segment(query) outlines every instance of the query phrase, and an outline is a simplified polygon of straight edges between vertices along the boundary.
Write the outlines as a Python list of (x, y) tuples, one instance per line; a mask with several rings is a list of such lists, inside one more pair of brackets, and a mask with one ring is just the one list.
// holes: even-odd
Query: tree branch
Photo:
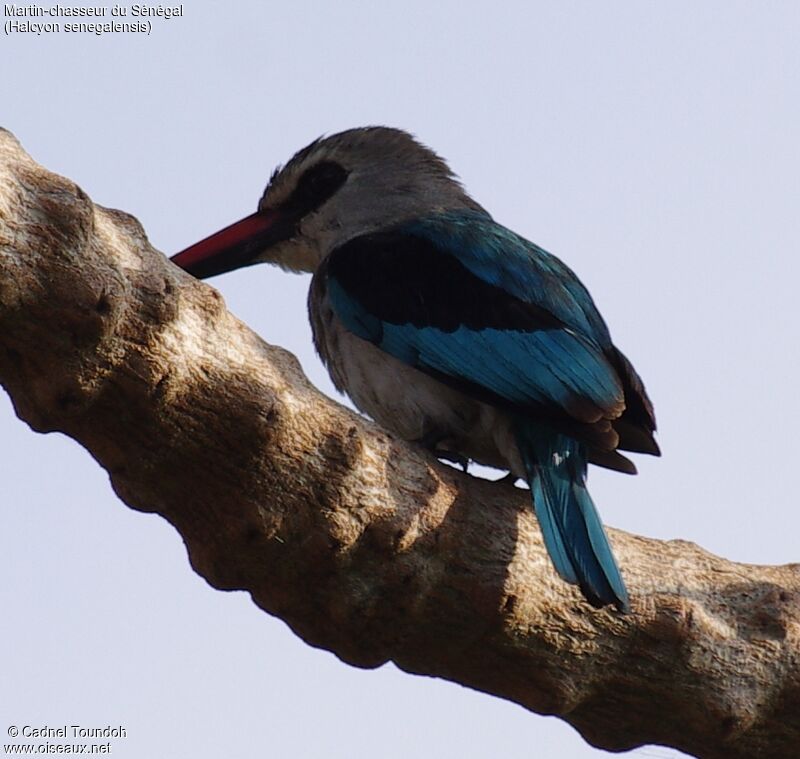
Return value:
[(462, 475), (326, 398), (310, 386), (292, 355), (264, 342), (228, 312), (219, 293), (172, 266), (149, 242), (134, 217), (94, 205), (76, 185), (37, 166), (8, 132), (0, 131), (0, 377), (20, 417), (38, 432), (60, 430), (80, 442), (109, 473), (115, 492), (131, 507), (164, 515), (185, 538), (193, 568), (218, 589), (246, 589), (261, 608), (285, 620), (303, 639), (359, 667), (374, 667), (391, 660), (406, 671), (446, 678), (568, 720), (595, 746), (619, 751), (648, 743), (669, 745), (700, 757), (795, 757), (800, 744), (800, 575), (797, 566), (758, 567), (727, 562), (683, 541), (660, 542), (611, 530), (613, 543), (632, 595), (632, 614), (594, 610), (551, 569), (526, 492)]

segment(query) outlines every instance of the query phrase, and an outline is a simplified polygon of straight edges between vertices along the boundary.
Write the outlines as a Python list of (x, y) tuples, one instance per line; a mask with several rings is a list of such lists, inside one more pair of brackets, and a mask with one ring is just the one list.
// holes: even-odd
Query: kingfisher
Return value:
[(265, 261), (289, 271), (312, 273), (308, 305), (315, 346), (337, 389), (350, 397), (358, 409), (401, 438), (419, 443), (444, 460), (478, 463), (508, 471), (511, 478), (527, 481), (548, 554), (559, 576), (578, 587), (593, 607), (614, 606), (623, 613), (629, 610), (629, 596), (601, 521), (586, 486), (588, 462), (632, 475), (636, 467), (621, 451), (659, 455), (653, 406), (634, 367), (612, 341), (608, 329), (587, 289), (560, 259), (495, 221), (466, 191), (444, 160), (404, 130), (379, 126), (352, 129), (315, 140), (274, 171), (254, 213), (174, 255), (171, 261), (198, 278), (205, 278)]

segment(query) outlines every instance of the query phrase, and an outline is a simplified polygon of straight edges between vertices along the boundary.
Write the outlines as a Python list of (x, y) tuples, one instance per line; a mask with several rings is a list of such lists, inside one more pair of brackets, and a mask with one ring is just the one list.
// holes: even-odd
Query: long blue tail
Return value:
[(629, 611), (628, 595), (599, 516), (585, 485), (587, 458), (585, 445), (558, 433), (523, 423), (517, 426), (517, 443), (526, 468), (534, 506), (541, 528), (547, 550), (559, 575), (568, 582), (578, 585), (589, 602), (597, 608), (612, 603), (621, 611)]

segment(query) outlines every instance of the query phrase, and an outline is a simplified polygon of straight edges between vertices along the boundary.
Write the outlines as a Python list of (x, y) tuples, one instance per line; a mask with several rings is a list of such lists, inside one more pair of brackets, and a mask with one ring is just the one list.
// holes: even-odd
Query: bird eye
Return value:
[(312, 167), (306, 172), (305, 176), (309, 189), (315, 194), (331, 194), (336, 191), (346, 178), (347, 174), (343, 167), (336, 163), (332, 162), (322, 162)]
[(286, 203), (296, 213), (302, 216), (318, 208), (334, 194), (344, 183), (348, 176), (347, 170), (339, 164), (332, 161), (323, 161), (309, 168), (300, 178), (296, 188)]

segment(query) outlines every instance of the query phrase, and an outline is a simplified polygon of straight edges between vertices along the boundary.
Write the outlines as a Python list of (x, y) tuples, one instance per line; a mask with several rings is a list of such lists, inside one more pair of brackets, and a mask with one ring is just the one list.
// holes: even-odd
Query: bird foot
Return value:
[(470, 461), (468, 457), (450, 451), (433, 449), (432, 452), (435, 456), (441, 460), (455, 464), (461, 467), (465, 473), (467, 472)]
[(468, 472), (469, 458), (458, 453), (445, 449), (441, 449), (436, 446), (446, 437), (435, 430), (429, 430), (420, 438), (414, 441), (429, 451), (439, 459), (460, 466), (464, 472)]

